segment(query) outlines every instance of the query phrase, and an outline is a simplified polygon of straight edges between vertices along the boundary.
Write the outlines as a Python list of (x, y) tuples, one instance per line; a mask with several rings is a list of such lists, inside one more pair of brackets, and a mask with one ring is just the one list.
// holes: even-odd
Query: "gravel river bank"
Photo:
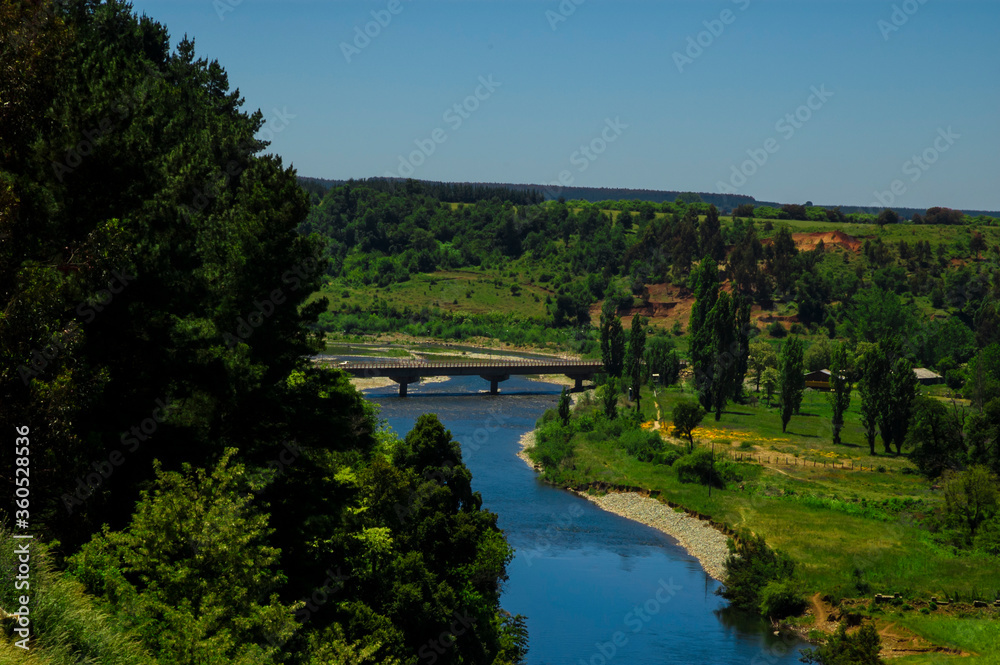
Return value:
[[(724, 563), (728, 553), (727, 536), (713, 527), (707, 522), (682, 512), (678, 512), (666, 504), (634, 492), (622, 493), (609, 493), (602, 496), (590, 495), (584, 492), (574, 492), (579, 496), (593, 503), (604, 510), (654, 528), (672, 537), (690, 554), (695, 557), (712, 578), (721, 581), (724, 573)], [(534, 444), (534, 431), (521, 435), (518, 457), (531, 467), (537, 469), (526, 453)]]

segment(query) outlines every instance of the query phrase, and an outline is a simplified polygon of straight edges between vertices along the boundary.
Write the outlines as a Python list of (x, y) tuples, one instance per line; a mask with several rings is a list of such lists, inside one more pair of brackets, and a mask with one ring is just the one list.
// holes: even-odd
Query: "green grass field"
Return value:
[[(883, 454), (880, 439), (875, 457), (870, 456), (859, 421), (858, 398), (854, 396), (843, 434), (844, 446), (831, 443), (830, 409), (825, 392), (807, 391), (799, 416), (793, 416), (784, 434), (776, 408), (732, 404), (718, 423), (709, 414), (695, 433), (697, 446), (714, 446), (716, 453), (763, 456), (769, 462), (739, 464), (743, 479), (709, 495), (706, 486), (680, 482), (671, 467), (637, 461), (616, 444), (592, 432), (575, 434), (575, 455), (560, 470), (545, 470), (547, 479), (565, 487), (599, 481), (662, 491), (664, 498), (738, 529), (747, 529), (764, 536), (770, 545), (788, 553), (797, 562), (797, 575), (807, 596), (817, 592), (839, 598), (869, 598), (875, 593), (901, 593), (905, 599), (928, 599), (932, 596), (990, 600), (1000, 596), (1000, 565), (995, 557), (958, 551), (937, 541), (920, 521), (943, 505), (942, 493), (915, 472), (906, 457)], [(906, 626), (937, 644), (952, 645), (983, 656), (964, 662), (996, 663), (993, 651), (1000, 637), (1000, 612), (989, 609), (990, 618), (978, 622), (905, 613)], [(666, 422), (675, 403), (694, 396), (675, 387), (643, 395), (643, 419), (655, 420), (658, 407)], [(834, 463), (851, 465), (865, 464), (866, 471), (835, 468)], [(686, 449), (686, 441), (669, 438), (671, 444)], [(900, 662), (940, 662), (920, 658)]]

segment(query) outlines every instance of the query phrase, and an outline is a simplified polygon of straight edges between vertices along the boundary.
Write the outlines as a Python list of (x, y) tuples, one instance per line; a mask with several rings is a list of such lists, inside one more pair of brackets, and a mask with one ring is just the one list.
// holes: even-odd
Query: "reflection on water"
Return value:
[(473, 473), (473, 489), (482, 493), (484, 507), (497, 513), (499, 524), (516, 550), (502, 598), (504, 609), (527, 616), (531, 647), (527, 661), (531, 665), (624, 663), (631, 665), (693, 663), (798, 663), (798, 643), (787, 649), (761, 621), (727, 610), (724, 601), (715, 593), (719, 586), (674, 540), (655, 530), (603, 511), (572, 494), (540, 483), (532, 470), (515, 456), (520, 436), (531, 429), (544, 410), (556, 406), (561, 387), (513, 377), (501, 385), (501, 395), (480, 394), (489, 384), (477, 377), (460, 377), (439, 383), (410, 385), (408, 398), (398, 398), (395, 386), (368, 390), (368, 397), (382, 406), (382, 415), (402, 437), (421, 413), (434, 412), (462, 445), (463, 459)]

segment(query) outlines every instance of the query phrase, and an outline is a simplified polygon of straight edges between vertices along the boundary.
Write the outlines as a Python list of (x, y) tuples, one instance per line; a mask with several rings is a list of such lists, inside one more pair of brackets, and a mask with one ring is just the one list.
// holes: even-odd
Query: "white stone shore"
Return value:
[(652, 498), (646, 497), (634, 492), (622, 493), (609, 493), (602, 496), (589, 495), (583, 492), (574, 492), (607, 511), (654, 528), (676, 539), (687, 552), (696, 558), (709, 575), (720, 582), (724, 575), (724, 562), (728, 555), (727, 536), (713, 527), (706, 521), (701, 520), (686, 513), (676, 511), (666, 504)]
[[(712, 578), (721, 581), (724, 574), (724, 562), (728, 555), (727, 536), (704, 521), (683, 512), (676, 511), (666, 504), (634, 492), (622, 493), (609, 493), (602, 496), (590, 495), (584, 492), (574, 492), (579, 496), (607, 511), (654, 528), (674, 538), (690, 554), (695, 557)], [(538, 470), (528, 456), (527, 452), (534, 444), (534, 431), (521, 435), (517, 456), (534, 469)]]

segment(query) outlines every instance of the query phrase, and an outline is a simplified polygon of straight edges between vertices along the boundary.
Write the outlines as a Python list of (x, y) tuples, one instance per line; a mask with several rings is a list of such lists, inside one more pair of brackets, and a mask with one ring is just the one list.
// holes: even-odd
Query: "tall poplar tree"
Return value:
[(631, 381), (631, 385), (636, 406), (636, 413), (640, 414), (640, 392), (642, 381), (642, 364), (645, 353), (646, 331), (640, 316), (635, 314), (632, 321), (629, 340), (628, 355), (628, 374)]
[(782, 424), (782, 431), (785, 432), (792, 414), (799, 409), (804, 391), (804, 377), (803, 346), (801, 340), (795, 336), (783, 343), (779, 360), (779, 387)]
[(836, 347), (833, 353), (830, 368), (831, 375), (829, 380), (831, 391), (829, 397), (833, 412), (832, 422), (833, 436), (833, 444), (841, 444), (840, 434), (844, 424), (844, 416), (850, 404), (851, 382), (847, 376), (848, 367), (847, 348), (842, 344)]
[(719, 296), (719, 280), (716, 262), (709, 257), (705, 257), (692, 274), (695, 298), (689, 322), (690, 336), (690, 351), (699, 401), (705, 410), (712, 410), (713, 406), (712, 394), (716, 348), (712, 327), (708, 323), (709, 314), (715, 306)]

